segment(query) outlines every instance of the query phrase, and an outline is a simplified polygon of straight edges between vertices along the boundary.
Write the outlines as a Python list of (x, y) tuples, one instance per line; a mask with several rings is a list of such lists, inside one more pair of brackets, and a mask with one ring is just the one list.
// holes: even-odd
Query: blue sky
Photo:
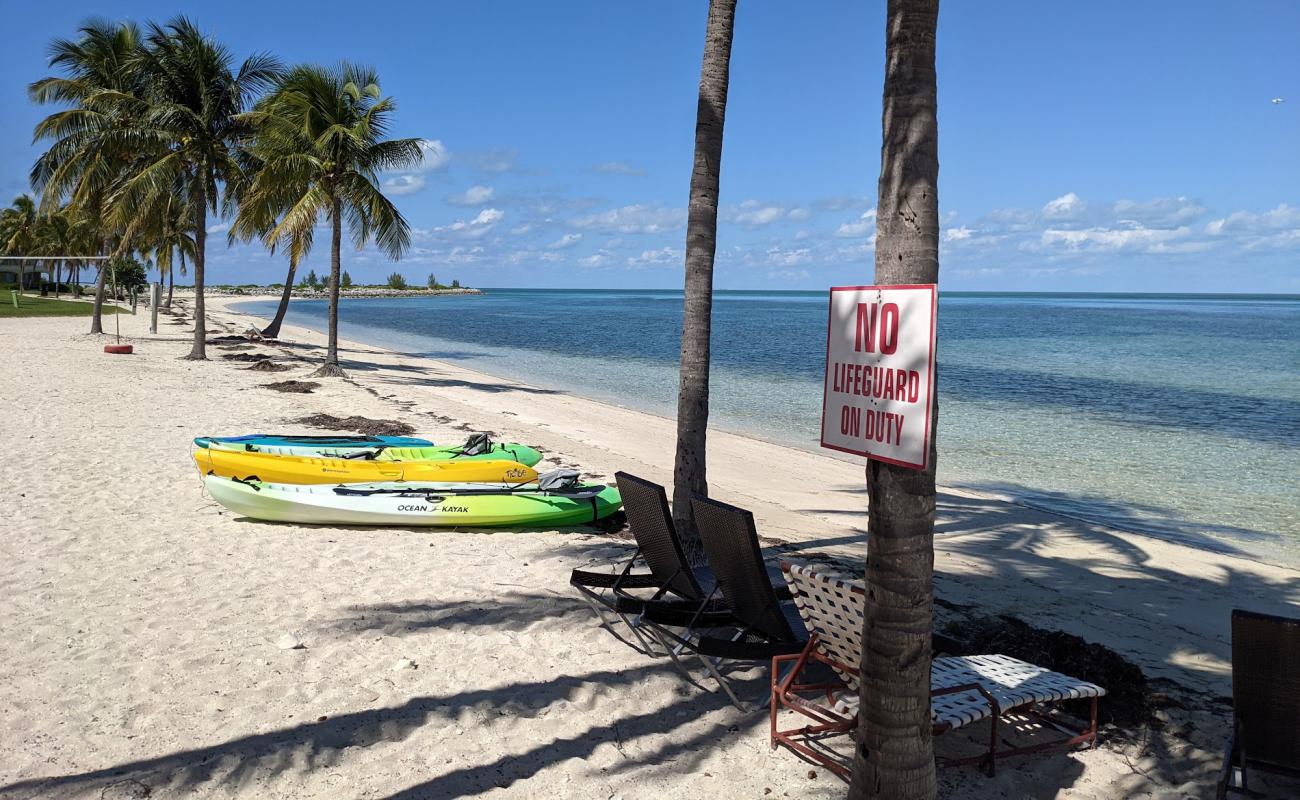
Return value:
[[(942, 6), (939, 35), (941, 286), (955, 290), (1300, 292), (1300, 4), (1286, 0), (1232, 4), (1205, 2), (949, 3)], [(697, 85), (707, 3), (703, 0), (630, 3), (447, 2), (358, 6), (354, 3), (2, 2), (7, 25), (0, 27), (0, 193), (19, 194), (37, 150), (30, 142), (31, 127), (47, 110), (26, 101), (24, 85), (46, 74), (45, 46), (93, 14), (144, 21), (186, 12), (240, 55), (269, 50), (288, 62), (349, 60), (374, 65), (399, 107), (395, 134), (428, 140), (429, 161), (421, 172), (384, 176), (413, 229), (413, 249), (397, 266), (371, 250), (344, 250), (344, 265), (357, 281), (378, 281), (396, 268), (415, 281), (430, 274), (479, 286), (679, 287)], [(813, 289), (871, 280), (883, 58), (884, 2), (807, 3), (741, 0), (737, 15), (723, 165), (716, 285), (725, 288)], [(216, 235), (210, 239), (211, 282), (281, 281), (285, 262), (252, 244), (230, 248)], [(320, 236), (306, 267), (324, 269), (328, 248)]]

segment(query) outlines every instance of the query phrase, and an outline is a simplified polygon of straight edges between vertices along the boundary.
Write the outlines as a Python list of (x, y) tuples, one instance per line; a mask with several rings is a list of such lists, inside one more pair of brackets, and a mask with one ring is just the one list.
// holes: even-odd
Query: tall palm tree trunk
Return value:
[(331, 265), (329, 281), (328, 348), (324, 363), (313, 375), (319, 377), (344, 377), (345, 373), (339, 365), (338, 350), (338, 313), (340, 278), (341, 272), (342, 206), (340, 198), (334, 196), (331, 207), (332, 232), (331, 253)]
[[(95, 263), (97, 269), (95, 291), (93, 302), (91, 334), (102, 334), (102, 309), (105, 296), (107, 270), (107, 261), (100, 260)], [(106, 239), (102, 241), (100, 255), (107, 255), (111, 249), (109, 241)]]
[(716, 241), (721, 155), (736, 0), (711, 0), (699, 87), (693, 172), (691, 178), (686, 242), (683, 323), (680, 347), (680, 375), (674, 479), (673, 512), (678, 530), (688, 534), (695, 532), (690, 500), (692, 494), (707, 495), (706, 440), (708, 417), (712, 290)]
[[(166, 300), (164, 304), (165, 308), (170, 309), (172, 305), (175, 277), (175, 265), (168, 266), (168, 290)], [(181, 263), (184, 264), (184, 256), (182, 252), (180, 256)]]
[(54, 292), (56, 300), (60, 299), (60, 283), (62, 275), (62, 270), (63, 260), (55, 260), (54, 265)]
[(261, 331), (261, 335), (266, 338), (278, 338), (283, 321), (286, 315), (290, 300), (296, 271), (296, 264), (291, 263), (288, 272), (281, 299), (275, 315), (271, 323)]
[[(900, 800), (932, 800), (936, 786), (930, 715), (930, 679), (933, 591), (932, 586), (935, 495), (936, 436), (932, 432), (927, 470), (919, 471), (870, 460), (865, 471), (869, 502), (866, 620), (864, 624), (859, 733), (849, 797)], [(883, 98), (881, 167), (878, 190), (875, 280), (878, 285), (938, 283), (938, 154), (935, 49), (939, 0), (888, 0), (886, 66)], [(930, 416), (937, 426), (937, 400)]]
[(195, 210), (194, 296), (195, 336), (192, 349), (185, 359), (194, 360), (206, 360), (206, 325), (204, 295), (204, 278), (207, 202), (202, 170), (195, 179), (193, 203)]

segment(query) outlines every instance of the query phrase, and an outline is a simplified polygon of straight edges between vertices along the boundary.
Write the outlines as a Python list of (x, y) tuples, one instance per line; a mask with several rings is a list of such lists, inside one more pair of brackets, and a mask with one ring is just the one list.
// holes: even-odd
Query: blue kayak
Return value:
[(217, 442), (229, 445), (250, 445), (256, 447), (285, 447), (340, 448), (373, 448), (379, 446), (387, 448), (400, 447), (430, 447), (434, 445), (431, 441), (419, 438), (394, 436), (336, 435), (314, 435), (290, 436), (259, 434), (231, 437), (196, 437), (193, 441), (199, 448), (207, 448), (210, 442)]

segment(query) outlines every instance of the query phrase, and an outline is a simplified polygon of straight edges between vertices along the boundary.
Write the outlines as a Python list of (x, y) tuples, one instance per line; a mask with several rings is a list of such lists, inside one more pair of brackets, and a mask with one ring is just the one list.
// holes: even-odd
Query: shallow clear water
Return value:
[[(939, 481), (994, 491), (1071, 514), (1297, 563), (1300, 551), (1300, 296), (1012, 295), (947, 293), (941, 297), (939, 317)], [(340, 308), (344, 337), (451, 361), (486, 372), (671, 416), (675, 409), (681, 292), (492, 289), (482, 296), (348, 300)], [(711, 421), (721, 427), (800, 448), (817, 449), (825, 339), (826, 294), (820, 292), (720, 292), (715, 295)], [(325, 301), (295, 301), (288, 321), (320, 329), (325, 325)], [(251, 301), (240, 308), (269, 316), (276, 304)]]

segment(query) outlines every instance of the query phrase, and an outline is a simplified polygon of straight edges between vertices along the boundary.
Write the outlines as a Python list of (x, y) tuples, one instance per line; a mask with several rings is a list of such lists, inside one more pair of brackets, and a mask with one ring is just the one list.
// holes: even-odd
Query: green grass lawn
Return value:
[[(19, 296), (19, 308), (14, 308), (9, 291), (4, 291), (0, 296), (0, 319), (6, 318), (48, 316), (69, 316), (90, 317), (93, 311), (93, 304), (89, 302), (68, 301), (29, 295)], [(105, 304), (103, 314), (119, 313), (115, 307)]]

